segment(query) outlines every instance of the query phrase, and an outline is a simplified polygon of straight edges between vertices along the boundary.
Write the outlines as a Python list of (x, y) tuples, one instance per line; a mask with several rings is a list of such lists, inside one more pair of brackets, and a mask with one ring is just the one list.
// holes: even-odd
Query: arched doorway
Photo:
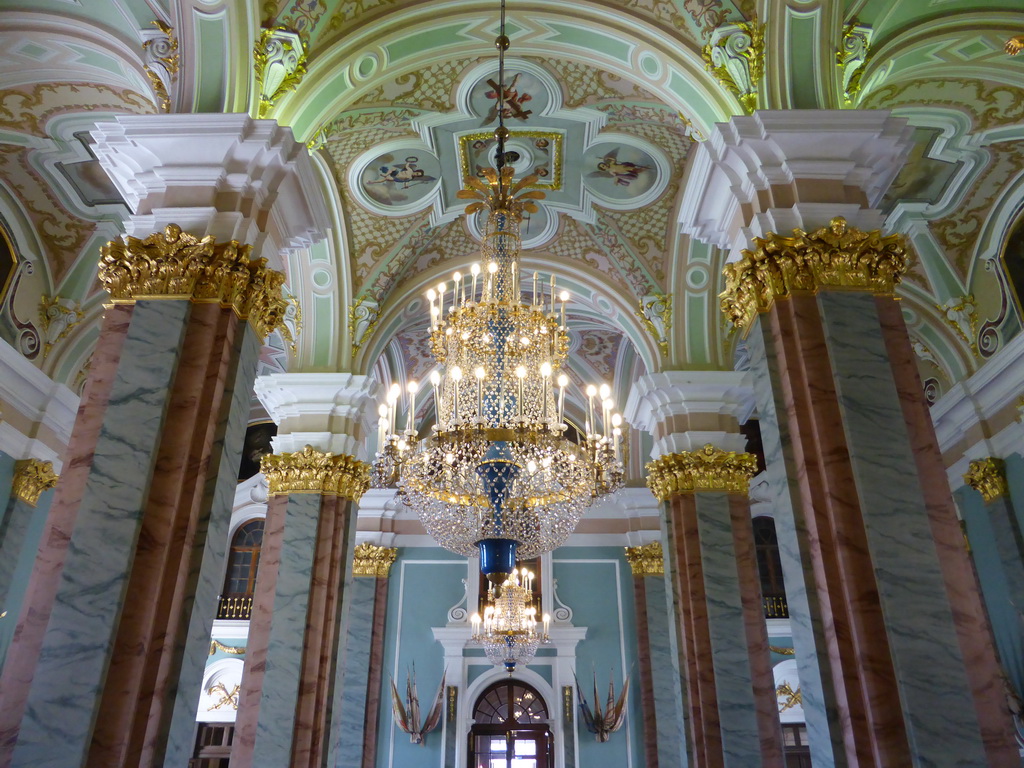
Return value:
[(469, 768), (553, 768), (554, 762), (548, 708), (537, 690), (522, 681), (509, 678), (495, 683), (484, 690), (474, 705), (472, 726), (469, 737)]

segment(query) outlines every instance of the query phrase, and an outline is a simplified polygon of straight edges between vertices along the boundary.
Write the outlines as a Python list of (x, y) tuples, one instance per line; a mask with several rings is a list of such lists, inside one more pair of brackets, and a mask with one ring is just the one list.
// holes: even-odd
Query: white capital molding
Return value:
[[(691, 414), (715, 414), (734, 417), (741, 423), (747, 419), (753, 410), (754, 404), (750, 372), (730, 371), (668, 371), (642, 376), (632, 387), (623, 414), (627, 422), (635, 428), (654, 434), (661, 431), (659, 427), (676, 416)], [(655, 441), (652, 458), (671, 453), (697, 450), (709, 443), (727, 451), (743, 451), (746, 439), (739, 433), (690, 431), (663, 435)]]
[(3, 403), (0, 419), (0, 450), (15, 459), (33, 458), (52, 462), (55, 472), (60, 473), (64, 454), (76, 419), (79, 397), (66, 386), (52, 380), (8, 343), (0, 339), (0, 399)]
[(1004, 458), (1013, 453), (1024, 454), (1024, 424), (1018, 419), (1024, 419), (1024, 413), (1018, 413), (1017, 418), (994, 435), (985, 436), (988, 432), (981, 424), (1018, 402), (1024, 394), (1024, 334), (1019, 334), (1006, 344), (976, 372), (967, 379), (957, 383), (931, 406), (930, 410), (940, 448), (949, 463), (953, 452), (962, 452), (946, 469), (951, 488), (955, 489), (964, 485), (963, 474), (967, 472), (970, 461), (988, 457)]
[(271, 120), (255, 120), (244, 114), (163, 114), (118, 116), (116, 122), (97, 124), (92, 133), (96, 157), (133, 212), (125, 223), (127, 234), (143, 237), (174, 222), (195, 236), (213, 235), (219, 240), (235, 239), (253, 246), (255, 257), (265, 257), (276, 268), (283, 264), (282, 252), (307, 247), (325, 238), (331, 223), (315, 169), (305, 146), (295, 140), (290, 129)]
[(337, 454), (343, 453), (366, 460), (366, 448), (360, 434), (364, 411), (370, 404), (378, 384), (367, 376), (346, 373), (284, 373), (261, 376), (255, 380), (254, 391), (261, 403), (278, 426), (279, 432), (272, 442), (276, 453), (301, 451), (306, 445)]
[[(788, 234), (795, 227), (810, 230), (825, 225), (834, 215), (844, 215), (855, 227), (880, 229), (881, 217), (874, 209), (902, 166), (912, 146), (912, 130), (905, 119), (893, 117), (888, 111), (855, 110), (787, 110), (779, 111), (759, 111), (749, 116), (735, 116), (727, 123), (717, 123), (707, 139), (697, 147), (679, 214), (681, 232), (730, 251), (732, 260), (739, 258), (739, 251), (748, 245), (751, 238), (772, 231)], [(776, 185), (789, 185), (798, 180), (835, 182), (862, 190), (868, 206), (839, 202), (800, 202), (790, 208), (764, 209), (758, 194)]]

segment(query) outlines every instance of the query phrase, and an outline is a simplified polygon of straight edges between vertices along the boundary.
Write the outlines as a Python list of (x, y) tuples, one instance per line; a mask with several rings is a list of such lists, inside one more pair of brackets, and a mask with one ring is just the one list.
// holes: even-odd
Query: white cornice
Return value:
[[(59, 472), (76, 417), (79, 399), (67, 386), (55, 382), (7, 343), (0, 339), (0, 396), (8, 409), (12, 409), (31, 426), (28, 435), (12, 424), (11, 413), (0, 415), (0, 450), (16, 459), (33, 458), (52, 461), (55, 471)], [(41, 426), (49, 434), (39, 435)]]

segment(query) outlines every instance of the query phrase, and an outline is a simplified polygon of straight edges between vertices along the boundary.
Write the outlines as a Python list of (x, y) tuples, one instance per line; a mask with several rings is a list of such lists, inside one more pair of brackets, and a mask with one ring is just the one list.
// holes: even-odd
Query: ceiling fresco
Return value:
[[(578, 357), (573, 376), (607, 379), (665, 367), (729, 367), (736, 340), (726, 333), (716, 304), (724, 253), (680, 235), (676, 224), (693, 148), (708, 136), (713, 124), (753, 109), (806, 108), (891, 109), (914, 126), (914, 150), (883, 202), (890, 228), (907, 233), (915, 264), (900, 290), (923, 374), (933, 398), (978, 367), (1021, 328), (1019, 311), (999, 263), (1003, 243), (1024, 205), (1024, 57), (1005, 54), (1004, 42), (1024, 29), (1019, 0), (925, 2), (894, 0), (631, 0), (608, 5), (585, 1), (535, 4), (509, 5), (509, 83), (515, 94), (507, 115), (519, 175), (534, 174), (547, 199), (524, 223), (524, 268), (564, 279), (575, 297), (570, 315)], [(88, 129), (123, 113), (248, 111), (289, 125), (316, 156), (340, 222), (331, 240), (288, 257), (289, 288), (295, 295), (294, 339), (275, 339), (263, 353), (264, 371), (332, 369), (425, 375), (424, 317), (412, 311), (426, 286), (471, 263), (478, 253), (479, 223), (462, 215), (460, 180), (493, 162), (496, 4), (482, 0), (453, 0), (441, 7), (410, 0), (121, 0), (78, 5), (59, 0), (0, 0), (0, 194), (0, 221), (20, 255), (18, 282), (0, 310), (0, 334), (49, 373), (73, 386), (86, 368), (101, 311), (95, 276), (97, 246), (118, 233), (124, 206), (111, 195), (89, 150)], [(59, 30), (43, 19), (65, 18)]]

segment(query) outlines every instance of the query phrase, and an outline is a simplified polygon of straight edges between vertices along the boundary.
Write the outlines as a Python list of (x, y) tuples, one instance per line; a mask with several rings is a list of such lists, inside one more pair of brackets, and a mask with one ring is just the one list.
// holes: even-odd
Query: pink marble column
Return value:
[(388, 599), (388, 577), (379, 575), (376, 579), (374, 599), (373, 626), (371, 638), (369, 671), (366, 696), (366, 709), (363, 728), (363, 754), (361, 768), (375, 768), (376, 764), (384, 658), (384, 641)]
[(898, 304), (886, 298), (877, 298), (877, 303), (881, 327), (910, 438), (947, 591), (982, 733), (986, 752), (992, 765), (1010, 765), (1017, 759), (1013, 726), (1004, 703), (1002, 676), (991, 630), (975, 574), (954, 507), (941, 454), (904, 320)]

